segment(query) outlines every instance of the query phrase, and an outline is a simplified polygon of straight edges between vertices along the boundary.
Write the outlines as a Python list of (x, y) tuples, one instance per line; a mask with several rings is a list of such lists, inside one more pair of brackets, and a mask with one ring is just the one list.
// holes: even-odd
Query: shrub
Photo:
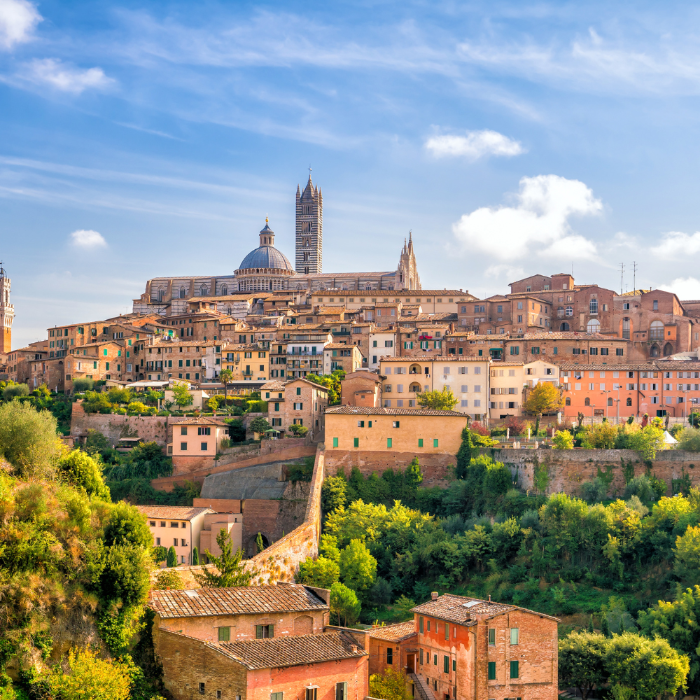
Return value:
[(4, 401), (11, 401), (15, 398), (29, 396), (30, 392), (29, 387), (25, 384), (10, 384), (3, 389), (3, 397)]
[(583, 500), (591, 504), (602, 502), (606, 498), (608, 490), (608, 484), (599, 478), (597, 478), (591, 481), (585, 482), (581, 486), (581, 493)]
[(168, 567), (176, 567), (178, 564), (177, 559), (177, 555), (173, 545), (171, 545), (167, 552), (166, 563)]
[(572, 435), (569, 431), (564, 430), (555, 432), (553, 439), (553, 443), (554, 449), (565, 450), (573, 449), (574, 445), (574, 440)]
[(527, 422), (515, 416), (509, 416), (505, 421), (504, 425), (509, 431), (510, 436), (515, 436), (522, 435), (526, 431), (527, 427)]
[(127, 412), (129, 415), (146, 414), (150, 413), (153, 409), (140, 402), (135, 401), (128, 404), (127, 408)]
[(687, 451), (700, 452), (700, 429), (689, 427), (687, 428), (683, 428), (676, 436), (679, 442), (676, 449)]
[(74, 450), (60, 458), (58, 465), (59, 471), (68, 478), (70, 482), (86, 491), (88, 495), (93, 495), (103, 500), (110, 501), (110, 492), (103, 479), (101, 466), (95, 459), (88, 454), (80, 450)]
[(92, 378), (79, 378), (73, 380), (73, 393), (80, 393), (92, 390), (94, 385), (94, 382)]
[(184, 585), (182, 579), (177, 571), (165, 568), (156, 574), (153, 590), (163, 590), (167, 589), (174, 590), (184, 590)]
[(468, 429), (472, 432), (482, 436), (489, 436), (491, 431), (487, 428), (478, 421), (472, 421)]

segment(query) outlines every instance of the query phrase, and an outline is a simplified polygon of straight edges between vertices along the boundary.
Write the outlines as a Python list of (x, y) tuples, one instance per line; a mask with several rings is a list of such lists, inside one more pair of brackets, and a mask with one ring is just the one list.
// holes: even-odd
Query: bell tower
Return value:
[(313, 185), (311, 177), (311, 168), (310, 170), (308, 182), (302, 193), (298, 185), (296, 196), (296, 248), (295, 271), (300, 274), (322, 273), (323, 213), (323, 203), (321, 190)]
[(11, 333), (14, 316), (14, 308), (10, 301), (11, 280), (6, 275), (6, 273), (0, 261), (0, 354), (8, 354), (11, 350)]

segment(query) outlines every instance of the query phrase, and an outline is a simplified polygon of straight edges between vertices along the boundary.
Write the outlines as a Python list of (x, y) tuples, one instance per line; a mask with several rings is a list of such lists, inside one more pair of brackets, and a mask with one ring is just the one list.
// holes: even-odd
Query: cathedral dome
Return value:
[(238, 269), (240, 270), (261, 269), (273, 269), (293, 271), (293, 268), (286, 256), (274, 247), (274, 232), (269, 226), (267, 219), (265, 226), (260, 232), (260, 246), (248, 254), (243, 260)]

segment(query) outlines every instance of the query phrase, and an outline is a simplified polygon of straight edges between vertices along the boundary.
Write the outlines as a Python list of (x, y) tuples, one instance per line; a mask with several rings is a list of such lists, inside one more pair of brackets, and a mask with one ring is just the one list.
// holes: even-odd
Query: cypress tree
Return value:
[(604, 612), (602, 619), (601, 630), (603, 634), (606, 638), (612, 638), (612, 633), (608, 621), (607, 616)]
[(192, 565), (198, 565), (200, 564), (198, 548), (196, 546), (193, 548), (192, 559)]
[(588, 632), (593, 633), (594, 633), (593, 618), (592, 614), (589, 619)]
[(177, 555), (173, 545), (168, 549), (167, 558), (167, 563), (166, 561), (168, 567), (174, 567), (178, 565), (177, 559)]

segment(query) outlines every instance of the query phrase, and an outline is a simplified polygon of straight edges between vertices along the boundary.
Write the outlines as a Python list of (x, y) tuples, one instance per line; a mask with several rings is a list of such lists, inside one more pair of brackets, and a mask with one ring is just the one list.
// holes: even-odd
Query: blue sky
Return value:
[(665, 287), (685, 298), (700, 298), (698, 199), (700, 60), (700, 7), (678, 2), (323, 2), (95, 2), (0, 0), (0, 256), (12, 280), (16, 313), (13, 346), (43, 338), (48, 325), (97, 319), (128, 310), (150, 276), (185, 274), (231, 274), (256, 241), (267, 214), (277, 235), (277, 247), (293, 259), (294, 195), (310, 164), (324, 194), (324, 271), (395, 269), (404, 237), (412, 229), (424, 287), (467, 289), (478, 296), (507, 291), (507, 283), (528, 274), (573, 271), (577, 280), (620, 289), (619, 263), (625, 262), (624, 288), (632, 289), (632, 262), (638, 262), (637, 287)]

